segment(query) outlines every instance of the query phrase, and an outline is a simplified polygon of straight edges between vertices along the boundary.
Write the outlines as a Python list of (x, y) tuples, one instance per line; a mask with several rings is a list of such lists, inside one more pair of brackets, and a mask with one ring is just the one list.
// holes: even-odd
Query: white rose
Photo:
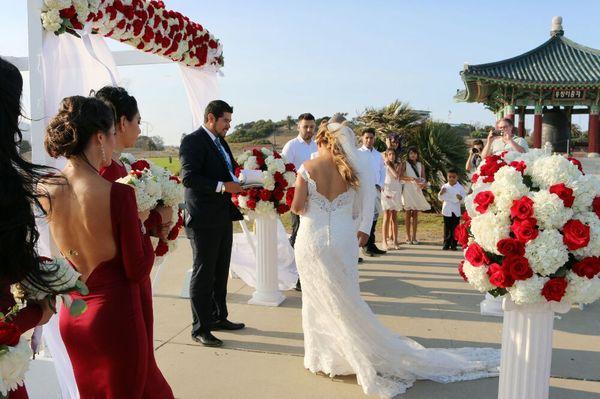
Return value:
[(62, 24), (62, 19), (57, 9), (51, 9), (46, 12), (41, 14), (43, 28), (47, 31), (52, 32), (56, 32), (61, 28)]
[(264, 180), (263, 184), (263, 188), (269, 190), (274, 190), (275, 188), (275, 182), (274, 178), (272, 174), (264, 170), (263, 175)]
[(554, 273), (568, 261), (569, 257), (569, 253), (568, 249), (563, 243), (563, 236), (557, 229), (550, 229), (548, 230), (540, 231), (539, 235), (535, 239), (528, 242), (525, 247), (525, 256), (528, 260), (533, 271), (542, 275), (546, 276)]
[(244, 169), (251, 169), (255, 170), (259, 169), (258, 163), (257, 162), (257, 158), (254, 156), (249, 156), (245, 163), (244, 164)]
[(55, 9), (60, 10), (64, 9), (69, 8), (73, 5), (71, 0), (44, 0), (44, 4), (50, 9)]

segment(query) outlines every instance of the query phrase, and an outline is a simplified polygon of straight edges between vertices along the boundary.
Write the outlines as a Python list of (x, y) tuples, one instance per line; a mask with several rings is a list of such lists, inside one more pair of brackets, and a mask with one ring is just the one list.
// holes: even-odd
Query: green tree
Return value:
[(406, 130), (413, 127), (424, 120), (423, 115), (416, 112), (406, 103), (397, 100), (392, 103), (381, 108), (368, 108), (358, 117), (359, 127), (367, 127), (374, 128), (381, 139), (385, 138), (389, 133), (395, 133), (403, 135), (407, 133)]

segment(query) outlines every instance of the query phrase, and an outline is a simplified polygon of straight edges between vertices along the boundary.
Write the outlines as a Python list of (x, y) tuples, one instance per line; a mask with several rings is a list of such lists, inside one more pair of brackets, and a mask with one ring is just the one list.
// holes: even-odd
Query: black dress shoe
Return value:
[(442, 250), (450, 250), (450, 247), (448, 246), (443, 246)]
[(300, 292), (302, 291), (301, 287), (301, 283), (299, 278), (296, 284), (295, 289), (295, 290)]
[(388, 252), (383, 250), (382, 250), (376, 247), (374, 247), (371, 249), (371, 253), (372, 252), (376, 254), (383, 255), (381, 254), (385, 254)]
[(358, 263), (363, 263), (364, 261), (365, 260), (361, 257), (358, 258)]
[(244, 328), (246, 324), (242, 323), (234, 323), (226, 319), (220, 321), (218, 321), (211, 325), (210, 328), (211, 331), (226, 330), (232, 331), (233, 330), (239, 330)]
[(210, 347), (220, 347), (223, 345), (223, 341), (217, 338), (209, 332), (203, 332), (205, 333), (200, 333), (197, 335), (192, 335), (191, 338), (196, 342), (200, 343), (205, 346)]

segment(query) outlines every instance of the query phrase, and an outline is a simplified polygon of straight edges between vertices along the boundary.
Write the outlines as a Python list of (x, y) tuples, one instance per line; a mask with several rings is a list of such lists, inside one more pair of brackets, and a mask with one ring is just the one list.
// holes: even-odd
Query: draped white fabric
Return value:
[[(256, 287), (257, 270), (256, 259), (256, 255), (249, 240), (253, 240), (256, 244), (256, 237), (251, 232), (248, 236), (242, 233), (236, 233), (233, 238), (232, 253), (230, 265), (230, 270), (243, 280), (246, 284), (252, 287)], [(278, 286), (279, 290), (289, 290), (295, 287), (298, 277), (294, 255), (294, 251), (289, 242), (289, 238), (281, 221), (278, 218), (277, 235), (277, 257), (278, 279)]]
[[(91, 90), (96, 90), (105, 85), (118, 83), (118, 74), (113, 57), (103, 38), (97, 35), (88, 35), (82, 32), (82, 39), (66, 34), (58, 36), (50, 33), (45, 33), (42, 57), (44, 77), (44, 92), (45, 121), (46, 125), (57, 112), (61, 101), (64, 97), (75, 95), (88, 96)], [(55, 315), (45, 327), (43, 332), (44, 340), (52, 356), (63, 398), (68, 399), (75, 399), (79, 397), (70, 361), (68, 356), (58, 328), (58, 315)], [(48, 228), (44, 221), (40, 220), (38, 225), (40, 233), (38, 250), (41, 255), (51, 255), (51, 241)], [(48, 165), (61, 169), (65, 163), (65, 159), (49, 160)], [(43, 146), (43, 137), (34, 137), (32, 146)], [(36, 380), (30, 382), (36, 385)]]
[(219, 95), (219, 90), (217, 76), (218, 72), (209, 68), (197, 69), (186, 66), (182, 64), (179, 64), (181, 74), (192, 116), (193, 127), (196, 129), (200, 127), (204, 120), (204, 110), (209, 102), (218, 99)]

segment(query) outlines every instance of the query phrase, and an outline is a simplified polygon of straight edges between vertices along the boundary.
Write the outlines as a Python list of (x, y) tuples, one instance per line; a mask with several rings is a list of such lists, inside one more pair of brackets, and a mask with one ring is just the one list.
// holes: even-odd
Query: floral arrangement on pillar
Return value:
[(541, 150), (533, 150), (527, 153), (507, 152), (486, 157), (473, 177), (473, 192), (465, 200), (466, 210), (462, 222), (455, 230), (457, 239), (463, 248), (465, 259), (459, 264), (459, 272), (465, 281), (481, 292), (488, 292), (494, 296), (507, 295), (517, 305), (532, 305), (548, 302), (588, 304), (600, 299), (600, 180), (594, 176), (585, 174), (578, 160), (560, 155), (551, 155)]
[(296, 178), (296, 172), (293, 164), (288, 162), (277, 152), (264, 148), (245, 151), (236, 160), (241, 167), (236, 168), (235, 173), (238, 179), (244, 170), (253, 170), (262, 171), (262, 186), (249, 188), (241, 193), (232, 196), (233, 203), (250, 216), (273, 215), (281, 215), (289, 211), (294, 194), (294, 185)]
[(103, 35), (130, 45), (140, 50), (162, 56), (189, 66), (198, 68), (208, 66), (218, 69), (224, 65), (222, 46), (219, 41), (201, 25), (178, 12), (166, 9), (163, 1), (149, 0), (45, 0), (41, 12), (42, 25), (45, 30), (56, 34), (69, 33), (79, 36), (77, 32), (89, 26), (91, 33)]

